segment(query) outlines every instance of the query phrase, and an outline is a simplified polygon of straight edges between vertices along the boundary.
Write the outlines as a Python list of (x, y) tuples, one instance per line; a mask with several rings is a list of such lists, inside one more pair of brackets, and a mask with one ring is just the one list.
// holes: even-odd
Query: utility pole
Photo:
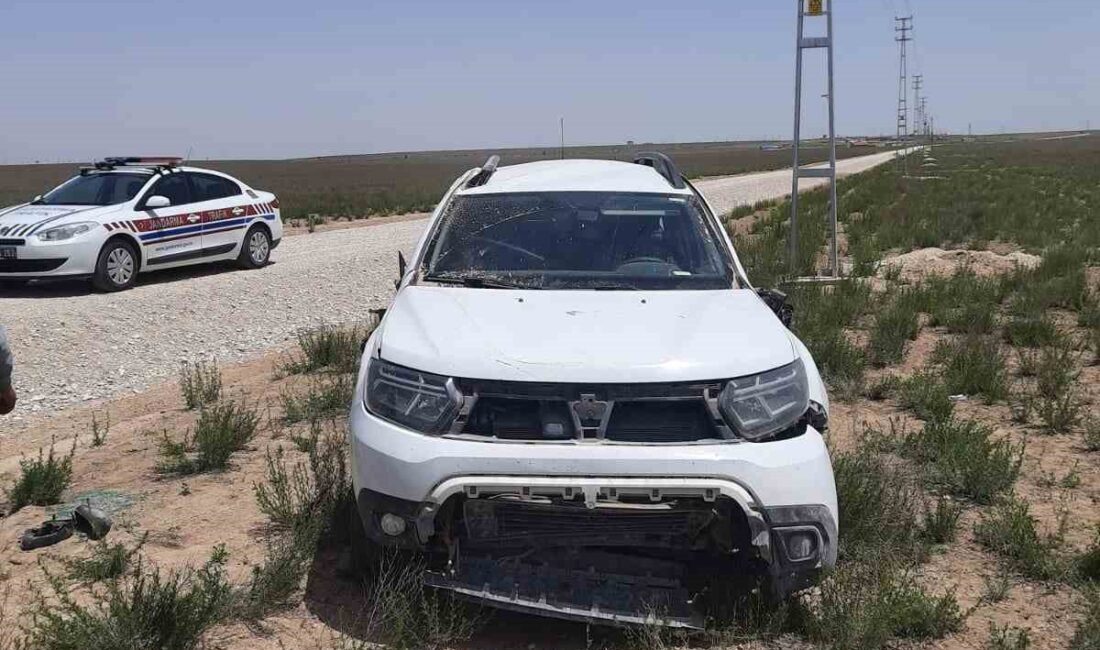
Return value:
[(909, 34), (912, 29), (912, 15), (905, 17), (895, 17), (895, 39), (899, 44), (899, 82), (896, 137), (902, 150), (900, 164), (903, 175), (907, 175), (907, 163), (904, 151), (908, 134), (908, 117), (907, 96), (908, 92), (907, 79), (907, 73), (906, 44), (913, 39)]
[[(832, 277), (839, 277), (839, 267), (837, 243), (837, 203), (834, 92), (833, 73), (834, 68), (833, 49), (833, 18), (832, 14), (833, 0), (796, 0), (798, 6), (797, 19), (795, 105), (793, 143), (791, 210), (788, 249), (788, 259), (792, 276), (797, 276), (800, 270), (798, 263), (798, 211), (800, 178), (829, 178), (829, 221), (831, 234), (829, 272)], [(803, 50), (824, 47), (827, 51), (827, 92), (828, 114), (829, 167), (800, 168), (802, 76)], [(826, 16), (826, 37), (804, 37), (804, 18)]]
[(565, 148), (564, 125), (564, 117), (560, 117), (560, 159), (564, 160), (565, 156)]
[(923, 75), (915, 75), (913, 77), (914, 120), (913, 118), (912, 132), (915, 136), (921, 134), (922, 119), (921, 94), (920, 94), (923, 83)]

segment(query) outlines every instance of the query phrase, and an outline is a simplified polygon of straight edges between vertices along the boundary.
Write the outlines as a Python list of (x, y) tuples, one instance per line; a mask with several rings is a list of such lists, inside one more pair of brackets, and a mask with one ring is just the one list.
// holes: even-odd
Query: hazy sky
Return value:
[[(544, 145), (558, 142), (558, 116), (564, 116), (569, 144), (790, 137), (792, 119), (794, 0), (376, 0), (122, 2), (114, 0), (3, 0), (0, 4), (0, 163), (86, 159), (120, 153), (183, 154), (192, 146), (196, 158), (282, 157), (420, 149)], [(836, 0), (838, 131), (843, 134), (893, 133), (898, 54), (893, 31), (893, 15), (913, 11), (915, 44), (910, 70), (922, 72), (938, 126), (956, 131), (1043, 130), (1100, 127), (1100, 2), (1080, 0)], [(807, 128), (814, 136), (824, 130), (824, 55), (807, 55)]]

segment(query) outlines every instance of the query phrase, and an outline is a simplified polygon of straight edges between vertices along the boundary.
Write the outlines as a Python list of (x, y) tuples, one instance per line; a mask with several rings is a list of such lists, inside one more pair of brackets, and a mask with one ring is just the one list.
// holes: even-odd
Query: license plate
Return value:
[(17, 247), (0, 247), (0, 259), (17, 259)]

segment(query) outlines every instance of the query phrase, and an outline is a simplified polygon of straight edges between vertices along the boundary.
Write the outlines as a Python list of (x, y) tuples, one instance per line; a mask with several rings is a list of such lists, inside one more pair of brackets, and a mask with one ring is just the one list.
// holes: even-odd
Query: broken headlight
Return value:
[(462, 404), (462, 396), (451, 378), (414, 370), (393, 364), (379, 358), (373, 358), (369, 360), (368, 375), (363, 397), (365, 407), (373, 414), (422, 433), (439, 434), (447, 430)]
[(718, 402), (719, 409), (727, 423), (739, 436), (752, 441), (761, 440), (795, 425), (809, 407), (808, 384), (805, 369), (800, 359), (788, 365), (758, 374), (730, 380), (719, 395)]

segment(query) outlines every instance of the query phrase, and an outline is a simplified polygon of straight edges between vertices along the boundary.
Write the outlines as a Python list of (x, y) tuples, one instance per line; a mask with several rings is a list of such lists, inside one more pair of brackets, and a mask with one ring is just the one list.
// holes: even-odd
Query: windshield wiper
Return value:
[(636, 291), (640, 289), (632, 284), (622, 283), (609, 283), (605, 282), (591, 285), (585, 288), (592, 290), (601, 291), (624, 290)]
[(539, 290), (543, 287), (525, 284), (513, 283), (504, 280), (475, 276), (450, 276), (429, 274), (422, 277), (424, 280), (443, 284), (454, 284), (474, 288)]

